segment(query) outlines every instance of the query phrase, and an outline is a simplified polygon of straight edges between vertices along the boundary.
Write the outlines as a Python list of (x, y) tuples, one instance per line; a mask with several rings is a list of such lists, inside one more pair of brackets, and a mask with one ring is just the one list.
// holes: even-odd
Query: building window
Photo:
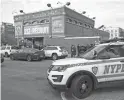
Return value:
[(49, 20), (47, 19), (44, 21), (47, 23), (49, 23)]
[(97, 33), (97, 37), (98, 36), (101, 34)]
[(88, 28), (90, 28), (90, 25), (88, 25)]
[(87, 24), (85, 24), (86, 29), (87, 28)]
[(25, 22), (24, 25), (30, 25), (30, 22)]
[(37, 21), (33, 21), (32, 24), (35, 25), (33, 24), (38, 24), (38, 22)]
[(67, 22), (68, 22), (72, 23), (72, 19), (68, 18), (67, 17)]
[(79, 24), (80, 25), (82, 26), (83, 25), (80, 21)]
[(75, 20), (72, 22), (75, 24), (77, 24), (77, 21)]
[(45, 19), (43, 20), (41, 20), (40, 23), (43, 24), (45, 23)]
[(93, 26), (90, 27), (93, 29)]
[(115, 30), (115, 33), (117, 33), (117, 30)]
[(113, 34), (111, 34), (111, 38), (113, 38)]
[(109, 30), (107, 30), (105, 31), (109, 33)]
[(113, 30), (111, 30), (111, 33), (113, 33)]

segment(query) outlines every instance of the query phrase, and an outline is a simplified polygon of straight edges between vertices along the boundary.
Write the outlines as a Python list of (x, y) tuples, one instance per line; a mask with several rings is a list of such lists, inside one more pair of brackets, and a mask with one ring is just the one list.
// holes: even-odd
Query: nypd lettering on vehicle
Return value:
[(115, 64), (111, 65), (105, 65), (105, 69), (103, 74), (115, 73), (119, 73), (124, 72), (124, 64)]

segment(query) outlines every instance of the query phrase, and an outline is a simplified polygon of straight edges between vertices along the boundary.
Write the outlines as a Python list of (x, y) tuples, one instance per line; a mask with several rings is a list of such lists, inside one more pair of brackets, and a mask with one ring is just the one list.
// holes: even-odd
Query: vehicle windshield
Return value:
[(80, 57), (85, 59), (92, 60), (94, 57), (94, 52), (97, 52), (97, 54), (101, 51), (107, 47), (107, 45), (99, 45), (95, 46), (87, 51), (82, 55)]
[(66, 50), (66, 48), (64, 47), (60, 47), (61, 50)]

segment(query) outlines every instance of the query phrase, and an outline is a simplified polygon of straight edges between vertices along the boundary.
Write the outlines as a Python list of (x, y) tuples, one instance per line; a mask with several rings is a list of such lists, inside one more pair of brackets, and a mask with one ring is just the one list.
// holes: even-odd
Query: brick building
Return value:
[[(43, 11), (32, 13), (25, 14), (21, 15), (14, 16), (15, 30), (15, 37), (19, 39), (24, 38), (28, 40), (28, 41), (32, 41), (33, 44), (41, 45), (46, 44), (65, 45), (65, 37), (67, 42), (71, 42), (68, 44), (71, 44), (73, 39), (69, 39), (68, 41), (67, 37), (92, 37), (101, 35), (102, 31), (98, 30), (94, 28), (95, 21), (71, 9), (64, 6), (63, 7), (50, 10)], [(77, 39), (75, 42), (75, 44), (79, 43), (79, 40), (82, 45), (85, 42), (81, 42), (81, 40), (77, 38)], [(108, 33), (106, 32), (104, 32), (104, 33), (107, 39), (108, 36)], [(54, 42), (55, 41), (57, 42)]]
[(117, 38), (122, 37), (124, 37), (124, 29), (123, 29), (119, 27), (105, 27), (104, 30), (105, 31), (109, 33), (109, 39)]
[(12, 25), (14, 24), (3, 22), (0, 24), (0, 28), (1, 32), (0, 31), (1, 35), (1, 42), (2, 46), (3, 44), (14, 45), (18, 42), (16, 42), (15, 33), (15, 27)]

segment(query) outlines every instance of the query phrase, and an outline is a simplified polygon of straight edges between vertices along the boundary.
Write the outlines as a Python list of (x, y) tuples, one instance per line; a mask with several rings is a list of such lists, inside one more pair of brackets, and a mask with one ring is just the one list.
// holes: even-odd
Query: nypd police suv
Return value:
[(116, 81), (117, 82), (124, 81), (124, 42), (108, 42), (110, 43), (105, 43), (97, 45), (89, 50), (85, 53), (79, 58), (70, 58), (59, 60), (54, 61), (50, 67), (49, 68), (47, 72), (48, 77), (47, 77), (50, 84), (53, 88), (60, 90), (65, 90), (70, 88), (72, 92), (73, 96), (74, 96), (80, 99), (87, 97), (92, 91), (94, 89), (99, 87), (100, 83), (107, 83), (111, 82), (112, 83)]

